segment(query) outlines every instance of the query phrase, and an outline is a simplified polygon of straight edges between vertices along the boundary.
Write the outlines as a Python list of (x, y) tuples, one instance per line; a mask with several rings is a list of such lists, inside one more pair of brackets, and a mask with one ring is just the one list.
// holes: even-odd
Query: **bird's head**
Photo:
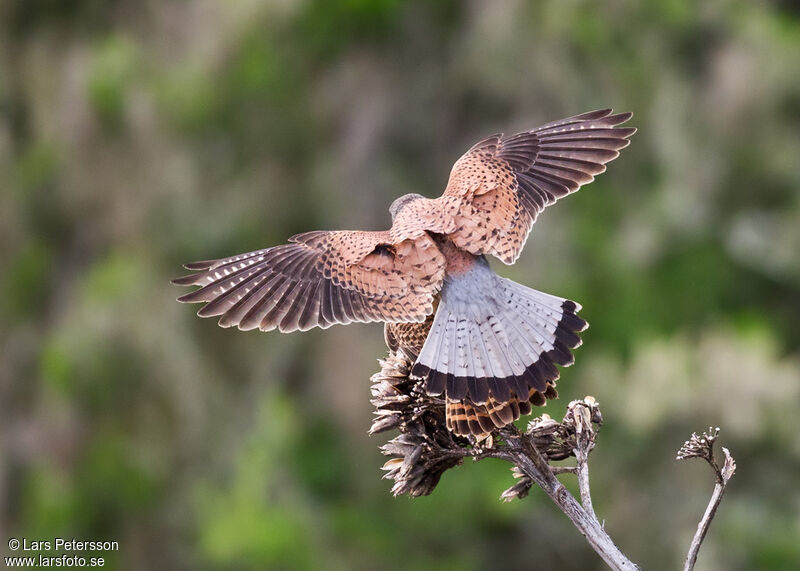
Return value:
[(416, 200), (425, 198), (421, 195), (412, 193), (410, 194), (406, 194), (394, 200), (389, 209), (393, 223), (400, 211), (408, 204)]

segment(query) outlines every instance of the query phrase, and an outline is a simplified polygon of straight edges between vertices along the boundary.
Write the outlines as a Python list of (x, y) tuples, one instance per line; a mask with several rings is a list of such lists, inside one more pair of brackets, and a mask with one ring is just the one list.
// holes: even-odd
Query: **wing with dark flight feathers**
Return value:
[(593, 181), (595, 176), (605, 171), (607, 163), (619, 156), (619, 151), (628, 145), (635, 128), (618, 126), (631, 119), (632, 113), (612, 114), (611, 108), (586, 113), (557, 121), (508, 137), (496, 134), (477, 143), (454, 164), (446, 190), (441, 198), (427, 202), (424, 212), (414, 214), (425, 217), (427, 230), (444, 233), (458, 246), (474, 254), (492, 254), (508, 265), (517, 259), (538, 214), (558, 199)]
[(432, 302), (441, 285), (444, 274), (444, 257), (427, 234), (394, 243), (387, 232), (338, 231), (333, 232), (317, 231), (297, 235), (289, 239), (292, 243), (222, 259), (191, 263), (184, 266), (195, 273), (172, 281), (178, 285), (196, 285), (200, 288), (179, 298), (181, 302), (206, 302), (197, 314), (203, 317), (220, 316), (219, 324), (224, 327), (237, 326), (243, 331), (258, 328), (264, 331), (275, 329), (286, 332), (353, 322), (392, 321), (421, 321), (433, 311)]
[(205, 302), (199, 316), (220, 316), (219, 325), (251, 329), (292, 331), (352, 322), (420, 322), (433, 311), (432, 302), (444, 279), (445, 260), (430, 233), (445, 234), (456, 246), (474, 254), (493, 254), (507, 264), (516, 261), (539, 211), (593, 179), (626, 145), (635, 128), (618, 127), (632, 116), (628, 113), (612, 115), (609, 109), (586, 113), (558, 121), (506, 138), (496, 135), (477, 143), (454, 164), (445, 193), (439, 198), (413, 200), (399, 212), (389, 232), (336, 231), (304, 233), (289, 239), (292, 243), (222, 259), (187, 264), (195, 273), (173, 281), (179, 285), (197, 285), (202, 287), (178, 299), (183, 302)]

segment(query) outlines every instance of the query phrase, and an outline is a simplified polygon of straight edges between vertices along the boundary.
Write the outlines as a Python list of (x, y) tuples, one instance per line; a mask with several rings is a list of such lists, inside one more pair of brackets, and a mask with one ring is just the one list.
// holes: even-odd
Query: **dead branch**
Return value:
[(715, 487), (703, 516), (698, 524), (696, 532), (692, 540), (684, 565), (684, 571), (690, 571), (694, 568), (701, 545), (706, 536), (711, 522), (716, 514), (729, 481), (736, 469), (736, 464), (726, 447), (722, 448), (725, 459), (721, 468), (714, 457), (714, 445), (720, 431), (719, 427), (715, 429), (710, 428), (699, 437), (695, 432), (684, 444), (678, 452), (677, 459), (681, 460), (695, 457), (704, 459), (713, 468), (715, 475)]
[[(597, 438), (597, 428), (602, 422), (599, 406), (592, 396), (570, 402), (562, 422), (558, 422), (545, 414), (532, 420), (524, 433), (512, 424), (484, 438), (456, 436), (446, 428), (443, 400), (428, 395), (417, 381), (409, 377), (410, 363), (403, 354), (393, 354), (381, 362), (382, 371), (372, 377), (372, 401), (376, 408), (371, 434), (396, 428), (401, 433), (380, 448), (383, 454), (391, 457), (384, 465), (385, 477), (394, 480), (392, 493), (414, 496), (431, 494), (445, 470), (461, 464), (466, 459), (498, 458), (510, 462), (516, 483), (501, 494), (503, 501), (525, 498), (534, 484), (541, 488), (571, 521), (610, 568), (616, 570), (633, 570), (638, 568), (613, 542), (594, 511), (590, 487), (588, 458)], [(681, 449), (677, 458), (702, 457), (711, 465), (717, 475), (714, 493), (690, 547), (685, 569), (692, 570), (699, 549), (720, 502), (728, 481), (735, 470), (735, 463), (724, 447), (725, 461), (721, 469), (713, 456), (713, 445), (718, 433), (710, 431), (699, 437), (695, 434)], [(580, 501), (575, 498), (556, 476), (562, 474), (576, 474)], [(551, 466), (551, 462), (575, 457), (575, 466)]]

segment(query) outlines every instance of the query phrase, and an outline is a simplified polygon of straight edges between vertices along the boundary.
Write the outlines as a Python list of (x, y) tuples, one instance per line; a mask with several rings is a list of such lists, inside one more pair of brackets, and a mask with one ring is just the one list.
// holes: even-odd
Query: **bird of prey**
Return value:
[(487, 253), (510, 265), (516, 261), (538, 215), (549, 205), (589, 183), (627, 146), (635, 128), (621, 126), (633, 115), (604, 109), (561, 119), (512, 136), (493, 135), (475, 144), (454, 164), (444, 194), (433, 200), (414, 193), (399, 197), (389, 206), (393, 224), (387, 231), (314, 231), (295, 235), (285, 244), (225, 258), (185, 264), (192, 274), (172, 281), (176, 284), (201, 286), (178, 299), (182, 302), (205, 302), (197, 314), (202, 317), (219, 316), (219, 326), (287, 332), (354, 322), (384, 322), (388, 347), (403, 351), (414, 363), (410, 374), (422, 380), (428, 393), (445, 397), (448, 428), (455, 433), (481, 435), (508, 424), (555, 395), (554, 382), (560, 375), (556, 365), (569, 366), (574, 360), (571, 350), (582, 344), (578, 334), (587, 327), (576, 302), (537, 291), (497, 275), (488, 265)]

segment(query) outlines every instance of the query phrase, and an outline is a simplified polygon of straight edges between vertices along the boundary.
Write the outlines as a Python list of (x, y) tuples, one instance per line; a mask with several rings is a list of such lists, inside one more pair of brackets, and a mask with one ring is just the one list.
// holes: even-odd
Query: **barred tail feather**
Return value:
[(490, 396), (485, 404), (476, 404), (468, 399), (459, 401), (448, 400), (445, 407), (447, 428), (456, 434), (482, 436), (489, 434), (514, 422), (522, 416), (532, 414), (532, 405), (544, 406), (547, 400), (552, 400), (559, 397), (554, 382), (548, 382), (547, 388), (543, 393), (531, 388), (527, 399), (518, 399), (515, 395), (506, 402), (500, 402)]
[(582, 344), (578, 333), (586, 329), (588, 324), (576, 314), (581, 307), (575, 302), (537, 291), (496, 275), (483, 259), (473, 269), (459, 276), (448, 276), (443, 287), (441, 301), (429, 334), (412, 370), (412, 375), (425, 380), (427, 393), (435, 395), (444, 394), (449, 402), (448, 424), (458, 433), (475, 433), (479, 429), (485, 432), (490, 424), (480, 421), (486, 416), (496, 428), (503, 426), (530, 412), (530, 404), (544, 404), (545, 395), (559, 375), (556, 365), (568, 366), (575, 362), (571, 350)]

